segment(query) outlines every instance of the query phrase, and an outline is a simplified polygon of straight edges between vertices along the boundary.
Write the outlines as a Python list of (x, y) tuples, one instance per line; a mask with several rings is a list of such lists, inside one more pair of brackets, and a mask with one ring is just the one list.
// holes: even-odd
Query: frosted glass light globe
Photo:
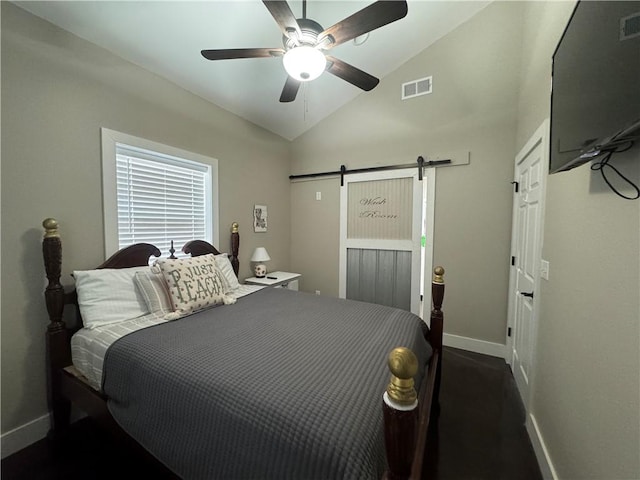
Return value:
[(319, 77), (325, 69), (326, 65), (326, 59), (323, 53), (317, 49), (310, 46), (301, 46), (290, 49), (286, 52), (283, 58), (283, 62), (285, 69), (290, 76), (295, 79), (301, 81), (310, 81)]

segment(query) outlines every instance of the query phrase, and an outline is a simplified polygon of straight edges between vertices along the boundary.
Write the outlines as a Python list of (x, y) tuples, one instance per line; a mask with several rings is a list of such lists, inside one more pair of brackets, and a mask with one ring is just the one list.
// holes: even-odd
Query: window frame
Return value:
[[(202, 239), (210, 242), (219, 249), (219, 209), (218, 186), (218, 160), (210, 157), (105, 128), (101, 128), (102, 160), (103, 212), (105, 249), (105, 258), (108, 258), (120, 249), (119, 245), (117, 199), (116, 157), (118, 146), (135, 150), (143, 150), (163, 156), (169, 157), (169, 161), (174, 161), (188, 164), (194, 163), (201, 167), (206, 167), (210, 173), (207, 183), (210, 199), (209, 205), (205, 205), (205, 215), (208, 220), (207, 233), (209, 237)], [(174, 245), (175, 249), (179, 251), (183, 245)], [(169, 252), (160, 252), (165, 257)]]

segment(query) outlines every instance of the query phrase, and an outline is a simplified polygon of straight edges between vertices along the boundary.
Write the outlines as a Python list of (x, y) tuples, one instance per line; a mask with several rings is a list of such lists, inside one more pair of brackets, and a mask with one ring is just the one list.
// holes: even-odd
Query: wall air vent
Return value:
[(622, 41), (626, 40), (640, 36), (640, 11), (629, 16), (625, 17), (620, 20), (620, 40)]
[(432, 76), (430, 76), (409, 82), (407, 82), (402, 84), (402, 100), (404, 100), (418, 96), (424, 95), (432, 93)]

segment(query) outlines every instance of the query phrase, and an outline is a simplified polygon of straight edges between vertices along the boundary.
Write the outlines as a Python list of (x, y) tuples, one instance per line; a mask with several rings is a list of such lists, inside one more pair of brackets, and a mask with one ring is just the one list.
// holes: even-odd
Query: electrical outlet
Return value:
[(320, 191), (317, 191), (316, 194), (316, 200), (319, 201), (320, 201), (322, 196)]
[(318, 295), (320, 295), (320, 290), (315, 290), (315, 294)]
[(549, 278), (549, 262), (545, 260), (541, 260), (540, 269), (540, 275), (542, 279), (548, 280)]

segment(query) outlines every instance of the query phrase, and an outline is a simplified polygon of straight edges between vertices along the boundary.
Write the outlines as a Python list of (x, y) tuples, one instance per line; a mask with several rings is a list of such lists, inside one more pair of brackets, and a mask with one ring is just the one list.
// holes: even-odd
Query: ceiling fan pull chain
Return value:
[(308, 107), (308, 89), (306, 83), (303, 85), (304, 97), (304, 107), (303, 116), (303, 120), (305, 123), (307, 119)]

